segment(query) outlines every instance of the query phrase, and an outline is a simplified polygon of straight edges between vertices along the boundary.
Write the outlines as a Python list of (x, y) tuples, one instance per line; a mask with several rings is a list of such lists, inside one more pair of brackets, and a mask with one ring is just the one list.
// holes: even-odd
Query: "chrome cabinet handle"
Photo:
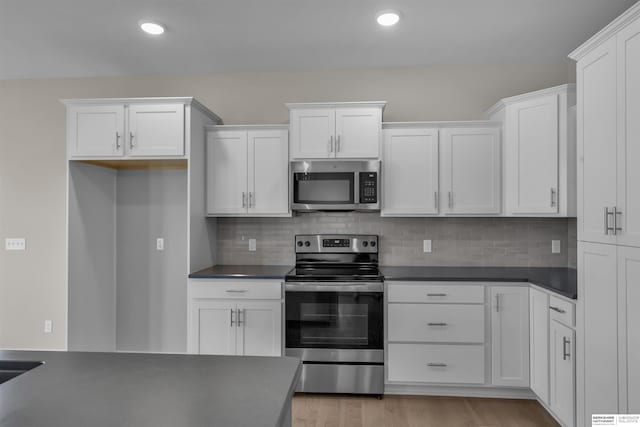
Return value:
[(120, 133), (116, 131), (116, 148), (118, 151), (121, 147), (120, 139), (121, 137)]
[(246, 290), (239, 290), (231, 289), (227, 289), (226, 292), (229, 293), (245, 293), (248, 291)]
[(427, 293), (427, 296), (430, 297), (444, 297), (448, 295), (445, 293)]
[(233, 327), (234, 323), (234, 310), (232, 309), (230, 309), (230, 327)]
[(253, 203), (253, 192), (249, 192), (248, 195), (248, 207), (250, 208), (254, 206)]
[(445, 367), (449, 366), (445, 363), (442, 363), (439, 362), (435, 363), (427, 363), (427, 366), (432, 367)]
[[(567, 360), (571, 355), (569, 351), (567, 349), (568, 347), (566, 346), (572, 342), (568, 339), (569, 338), (563, 337), (563, 338), (563, 360)], [(569, 349), (570, 351), (570, 346)]]
[(238, 309), (237, 312), (237, 326), (242, 326), (245, 322), (246, 317), (245, 316), (245, 310), (243, 309)]
[(566, 313), (566, 311), (565, 310), (554, 306), (551, 306), (549, 307), (550, 309), (562, 314)]
[(555, 207), (556, 205), (556, 190), (553, 188), (551, 188), (551, 201), (550, 205), (551, 207)]
[(453, 194), (450, 190), (448, 193), (448, 206), (450, 209), (453, 208)]
[(604, 234), (607, 235), (609, 234), (609, 231), (614, 231), (614, 227), (609, 227), (609, 217), (610, 215), (614, 215), (614, 212), (610, 212), (608, 207), (604, 207)]
[(500, 297), (499, 299), (500, 294), (496, 294), (495, 296), (496, 302), (496, 312), (499, 312), (500, 310)]
[(618, 234), (618, 231), (622, 232), (622, 227), (618, 227), (618, 216), (622, 215), (622, 211), (618, 211), (617, 207), (613, 207), (613, 213), (612, 211), (614, 221), (613, 234), (616, 235)]
[(341, 137), (342, 136), (338, 135), (336, 137), (336, 152), (340, 152), (341, 150)]
[(438, 191), (434, 192), (434, 205), (435, 209), (438, 209), (438, 192), (436, 192)]
[(331, 153), (334, 152), (334, 138), (332, 134), (330, 137), (329, 150)]
[(430, 322), (429, 321), (428, 326), (447, 326), (447, 323), (441, 322)]
[(246, 193), (244, 192), (242, 192), (242, 207), (244, 208), (248, 207), (246, 205)]
[(130, 147), (132, 150), (135, 146), (134, 142), (135, 134), (132, 132), (130, 132)]

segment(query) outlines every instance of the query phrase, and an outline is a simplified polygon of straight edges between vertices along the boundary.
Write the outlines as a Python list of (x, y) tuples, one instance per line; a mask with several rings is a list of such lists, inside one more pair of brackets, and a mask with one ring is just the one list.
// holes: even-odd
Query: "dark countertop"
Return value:
[(251, 279), (266, 279), (283, 280), (287, 274), (293, 269), (293, 266), (267, 265), (216, 265), (190, 274), (188, 278), (222, 278)]
[(577, 299), (577, 270), (568, 268), (520, 267), (396, 267), (384, 266), (380, 268), (387, 281), (459, 281), (528, 282), (552, 291), (569, 298)]
[(0, 385), (0, 426), (5, 427), (172, 427), (280, 426), (290, 415), (290, 401), (300, 374), (300, 360), (293, 358), (148, 354), (62, 352), (0, 351), (0, 360), (45, 361), (42, 365)]

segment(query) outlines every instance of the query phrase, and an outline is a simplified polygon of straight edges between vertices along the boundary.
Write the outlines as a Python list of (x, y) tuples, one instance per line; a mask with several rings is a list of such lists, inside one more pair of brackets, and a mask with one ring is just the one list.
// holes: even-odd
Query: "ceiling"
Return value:
[[(637, 0), (225, 0), (0, 0), (0, 79), (50, 77), (275, 70), (297, 70), (378, 67), (420, 66), (439, 64), (556, 63), (564, 61), (567, 54), (633, 4)], [(379, 27), (375, 21), (376, 12), (388, 8), (400, 10), (402, 21), (394, 28)], [(155, 38), (142, 33), (137, 24), (140, 19), (155, 19), (167, 26), (166, 34)]]

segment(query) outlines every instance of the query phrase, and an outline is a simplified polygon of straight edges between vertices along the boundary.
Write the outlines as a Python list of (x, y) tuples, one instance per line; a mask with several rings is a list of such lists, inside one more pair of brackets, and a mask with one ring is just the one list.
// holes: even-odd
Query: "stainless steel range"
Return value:
[(378, 269), (378, 256), (379, 238), (374, 235), (300, 235), (295, 237), (296, 267), (286, 278), (285, 289), (285, 315), (286, 355), (300, 357), (303, 362), (302, 376), (297, 391), (316, 393), (345, 393), (382, 395), (384, 390), (383, 310), (383, 278)]

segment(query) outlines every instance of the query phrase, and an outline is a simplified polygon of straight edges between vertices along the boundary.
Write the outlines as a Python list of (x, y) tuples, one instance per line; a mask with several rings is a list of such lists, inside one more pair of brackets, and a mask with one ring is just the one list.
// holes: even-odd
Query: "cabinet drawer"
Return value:
[(422, 304), (400, 304), (390, 303), (388, 307), (388, 341), (433, 342), (459, 342), (484, 343), (485, 319), (485, 305)]
[(418, 302), (433, 303), (476, 303), (480, 304), (484, 303), (484, 287), (482, 284), (466, 285), (456, 285), (439, 282), (426, 283), (424, 282), (391, 282), (388, 287), (388, 302), (409, 302), (414, 303)]
[(485, 384), (484, 363), (484, 345), (442, 345), (420, 344), (390, 344), (388, 351), (388, 380), (399, 382), (461, 383), (472, 384)]
[(190, 299), (199, 298), (232, 299), (282, 299), (282, 285), (281, 281), (231, 280), (201, 279), (190, 279)]
[(575, 327), (575, 305), (569, 302), (554, 296), (550, 296), (549, 301), (549, 308), (550, 318), (570, 327)]

